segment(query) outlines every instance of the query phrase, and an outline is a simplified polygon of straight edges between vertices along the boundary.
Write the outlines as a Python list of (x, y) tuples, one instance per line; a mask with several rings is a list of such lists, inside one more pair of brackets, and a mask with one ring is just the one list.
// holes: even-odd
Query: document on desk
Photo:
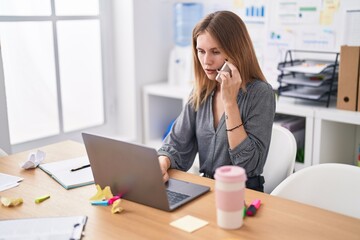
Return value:
[(6, 174), (2, 173), (0, 173), (0, 192), (17, 186), (19, 185), (19, 182), (23, 180), (23, 178), (16, 176)]
[(40, 166), (38, 167), (44, 171), (52, 177), (66, 189), (70, 189), (92, 184), (95, 182), (93, 176), (92, 171), (89, 164), (90, 164), (87, 156), (82, 157), (74, 158), (65, 160), (48, 163), (38, 165)]
[(81, 239), (84, 231), (87, 220), (87, 216), (69, 216), (65, 217), (59, 217), (37, 218), (16, 219), (8, 220), (0, 220), (0, 239), (28, 239), (32, 240), (39, 239), (72, 239), (76, 240)]

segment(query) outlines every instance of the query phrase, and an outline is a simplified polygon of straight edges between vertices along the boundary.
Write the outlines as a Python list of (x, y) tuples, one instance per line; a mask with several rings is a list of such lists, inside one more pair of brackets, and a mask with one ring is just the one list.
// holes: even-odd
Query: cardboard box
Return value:
[(340, 58), (339, 73), (338, 85), (337, 104), (337, 108), (340, 109), (354, 111), (360, 111), (360, 96), (359, 98), (360, 88), (359, 72), (360, 64), (360, 46), (341, 46)]

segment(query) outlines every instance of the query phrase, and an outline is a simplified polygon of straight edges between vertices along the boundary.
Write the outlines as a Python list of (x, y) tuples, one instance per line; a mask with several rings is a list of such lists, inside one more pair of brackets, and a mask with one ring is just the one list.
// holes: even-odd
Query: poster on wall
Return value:
[(294, 49), (296, 41), (296, 35), (291, 29), (287, 28), (276, 28), (267, 30), (266, 43), (265, 47), (266, 49), (263, 54), (264, 58), (262, 68), (264, 74), (268, 82), (272, 85), (273, 89), (277, 89), (279, 84), (277, 80), (279, 73), (278, 68), (277, 70), (278, 63), (284, 61), (286, 51), (289, 49)]
[(242, 18), (244, 22), (248, 22), (265, 23), (268, 14), (267, 12), (268, 10), (266, 5), (268, 1), (262, 0), (234, 0), (233, 3), (234, 9), (236, 9), (238, 15)]
[(277, 6), (277, 14), (278, 24), (313, 24), (319, 23), (320, 18), (321, 0), (279, 0)]
[(336, 36), (335, 31), (330, 28), (317, 27), (309, 29), (310, 28), (304, 28), (298, 31), (299, 38), (298, 36), (297, 40), (296, 47), (298, 49), (306, 50), (323, 51), (334, 51), (335, 47)]

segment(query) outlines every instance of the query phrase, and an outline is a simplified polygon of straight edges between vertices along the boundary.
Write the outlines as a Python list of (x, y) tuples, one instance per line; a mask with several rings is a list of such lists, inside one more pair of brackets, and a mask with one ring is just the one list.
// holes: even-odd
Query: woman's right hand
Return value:
[(164, 183), (168, 181), (169, 179), (169, 175), (167, 170), (170, 168), (170, 159), (166, 156), (160, 156), (158, 157), (161, 170), (163, 178)]

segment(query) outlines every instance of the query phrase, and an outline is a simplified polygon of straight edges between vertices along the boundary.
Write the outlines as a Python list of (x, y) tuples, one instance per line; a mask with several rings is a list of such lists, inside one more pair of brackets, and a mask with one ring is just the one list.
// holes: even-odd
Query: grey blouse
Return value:
[(225, 165), (237, 165), (245, 169), (248, 177), (256, 176), (262, 174), (269, 148), (273, 122), (275, 114), (275, 94), (270, 84), (259, 80), (255, 80), (247, 85), (247, 91), (240, 90), (237, 98), (237, 102), (241, 113), (241, 118), (248, 136), (243, 142), (233, 149), (229, 149), (224, 113), (221, 118), (217, 128), (214, 128), (214, 122), (212, 110), (213, 94), (202, 104), (197, 112), (193, 108), (188, 102), (176, 120), (171, 130), (165, 139), (162, 146), (158, 151), (158, 155), (163, 155), (168, 156), (171, 162), (171, 168), (187, 171), (192, 165), (197, 153), (199, 154), (200, 172), (213, 178), (216, 168)]

